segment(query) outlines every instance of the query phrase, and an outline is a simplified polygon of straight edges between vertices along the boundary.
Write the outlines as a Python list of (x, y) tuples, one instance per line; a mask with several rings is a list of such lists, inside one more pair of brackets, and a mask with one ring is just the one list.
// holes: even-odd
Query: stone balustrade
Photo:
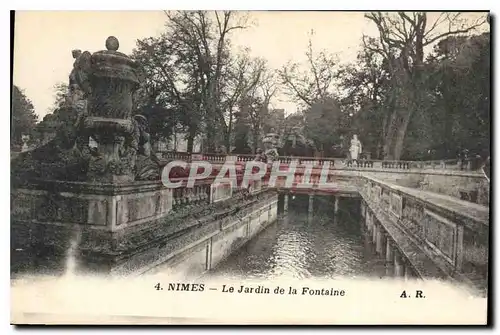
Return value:
[[(413, 266), (419, 277), (433, 277), (438, 273), (442, 276), (466, 283), (481, 290), (486, 286), (488, 273), (489, 217), (489, 211), (488, 207), (459, 200), (448, 196), (395, 185), (368, 175), (357, 180), (359, 191), (366, 203), (363, 207), (363, 216), (368, 217), (367, 222), (376, 217), (386, 234), (389, 240), (395, 241), (401, 252)], [(428, 270), (431, 263), (437, 267), (436, 271)]]
[[(367, 169), (400, 170), (443, 170), (466, 171), (473, 171), (479, 168), (472, 159), (464, 160), (457, 159), (428, 161), (410, 161), (370, 160), (364, 159), (353, 161), (345, 158), (313, 157), (287, 156), (280, 156), (276, 159), (283, 164), (289, 164), (295, 161), (298, 166), (303, 165), (310, 165), (321, 168), (327, 161), (331, 169), (359, 169), (363, 170)], [(254, 160), (255, 155), (242, 154), (236, 155), (230, 155), (209, 153), (203, 154), (191, 154), (187, 152), (164, 152), (161, 157), (168, 160), (182, 160), (188, 162), (199, 160), (208, 161), (215, 164), (222, 164), (227, 161), (233, 161), (242, 163)]]
[(210, 199), (211, 189), (210, 181), (205, 180), (201, 180), (196, 182), (193, 188), (176, 188), (172, 190), (173, 196), (173, 201), (172, 210), (176, 211), (184, 207), (191, 206), (198, 206), (210, 203)]

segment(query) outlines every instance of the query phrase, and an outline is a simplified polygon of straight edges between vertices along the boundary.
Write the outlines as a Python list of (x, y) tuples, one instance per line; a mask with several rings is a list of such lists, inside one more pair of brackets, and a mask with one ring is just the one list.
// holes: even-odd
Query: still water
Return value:
[(289, 211), (276, 222), (267, 227), (243, 247), (237, 251), (211, 271), (207, 276), (222, 277), (232, 279), (272, 279), (283, 277), (299, 279), (310, 278), (339, 279), (337, 278), (381, 277), (385, 275), (385, 269), (383, 261), (375, 257), (373, 247), (363, 235), (361, 224), (359, 200), (346, 198), (340, 200), (338, 213), (335, 217), (332, 197), (315, 197), (313, 219), (309, 221), (307, 210), (308, 200), (307, 196), (289, 197)]

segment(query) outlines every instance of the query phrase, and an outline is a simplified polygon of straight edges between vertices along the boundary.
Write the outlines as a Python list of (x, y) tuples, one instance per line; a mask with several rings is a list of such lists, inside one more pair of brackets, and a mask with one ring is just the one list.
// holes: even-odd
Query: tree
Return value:
[[(364, 16), (376, 25), (380, 37), (374, 41), (365, 37), (364, 40), (372, 43), (364, 43), (366, 48), (381, 55), (389, 67), (391, 92), (388, 98), (388, 116), (384, 125), (385, 130), (383, 152), (385, 159), (400, 159), (407, 129), (413, 113), (422, 113), (429, 106), (428, 93), (425, 88), (427, 79), (424, 69), (424, 48), (433, 44), (446, 37), (469, 33), (479, 27), (485, 22), (485, 18), (481, 18), (473, 22), (464, 21), (460, 13), (442, 13), (434, 20), (428, 22), (427, 13), (418, 12), (408, 13), (403, 12), (391, 13), (372, 12)], [(448, 30), (443, 30), (446, 25)]]
[(332, 96), (332, 91), (337, 75), (336, 67), (337, 63), (336, 56), (321, 50), (316, 56), (313, 49), (312, 38), (314, 31), (311, 32), (306, 52), (307, 64), (302, 64), (291, 62), (286, 65), (278, 72), (280, 77), (286, 94), (304, 107), (310, 106), (316, 101), (325, 99)]
[(133, 52), (132, 56), (140, 65), (143, 79), (140, 87), (136, 93), (136, 108), (147, 117), (151, 128), (151, 132), (154, 139), (168, 138), (172, 133), (172, 128), (178, 124), (182, 124), (190, 133), (188, 144), (192, 150), (193, 140), (199, 129), (199, 117), (195, 117), (199, 109), (193, 106), (196, 102), (197, 95), (188, 89), (182, 91), (177, 87), (183, 84), (182, 72), (177, 69), (178, 64), (176, 60), (177, 56), (175, 50), (171, 48), (171, 43), (165, 33), (156, 38), (152, 37), (137, 41), (137, 47)]
[(336, 91), (334, 93), (334, 88), (339, 75), (336, 56), (325, 51), (320, 51), (317, 55), (314, 51), (312, 43), (312, 37), (315, 32), (311, 32), (306, 52), (306, 64), (289, 63), (282, 68), (279, 73), (285, 92), (300, 105), (303, 109), (305, 120), (304, 134), (306, 138), (313, 141), (317, 149), (328, 155), (332, 146), (339, 141), (340, 130), (346, 126), (343, 112), (338, 104)]
[(18, 86), (14, 85), (12, 95), (12, 106), (11, 141), (11, 145), (18, 145), (22, 144), (22, 135), (26, 134), (30, 134), (34, 128), (38, 118), (35, 112), (34, 107), (31, 101), (25, 94)]
[(343, 97), (340, 102), (341, 109), (350, 118), (347, 129), (340, 135), (350, 137), (353, 133), (358, 134), (363, 144), (363, 151), (372, 153), (372, 157), (381, 158), (387, 115), (386, 110), (387, 96), (389, 92), (389, 76), (387, 64), (381, 56), (368, 48), (363, 48), (358, 54), (356, 62), (344, 66), (339, 70), (340, 86), (343, 93)]
[(230, 49), (230, 36), (233, 31), (245, 28), (245, 16), (235, 14), (229, 11), (220, 12), (192, 11), (167, 12), (166, 32), (158, 38), (148, 38), (138, 42), (138, 47), (134, 52), (134, 56), (142, 65), (146, 78), (144, 91), (151, 101), (159, 105), (165, 110), (176, 111), (175, 121), (184, 126), (188, 133), (188, 150), (192, 149), (193, 138), (198, 134), (204, 133), (206, 137), (206, 149), (210, 151), (215, 149), (217, 144), (228, 140), (232, 125), (232, 115), (235, 102), (243, 87), (236, 81), (245, 70), (245, 62), (235, 61)]
[(242, 95), (239, 101), (239, 105), (240, 115), (245, 118), (250, 129), (253, 152), (255, 152), (260, 145), (260, 140), (264, 127), (266, 121), (269, 117), (270, 113), (270, 101), (277, 91), (276, 81), (273, 73), (267, 69), (265, 62), (261, 61), (253, 69), (254, 74), (253, 77), (255, 80)]
[(282, 145), (280, 154), (287, 156), (300, 156), (309, 157), (314, 155), (315, 150), (313, 141), (305, 138), (305, 116), (303, 112), (296, 112), (287, 116), (284, 121), (282, 134)]
[[(226, 121), (224, 143), (228, 149), (231, 145), (231, 134), (233, 130), (233, 125), (235, 113), (239, 106), (240, 110), (245, 103), (241, 101), (248, 101), (249, 97), (255, 97), (260, 89), (265, 96), (271, 94), (266, 91), (266, 85), (269, 85), (269, 72), (266, 66), (265, 60), (258, 58), (253, 58), (249, 57), (249, 50), (247, 49), (235, 56), (232, 64), (228, 68), (228, 83), (227, 87), (224, 91), (222, 103), (223, 109), (226, 110), (225, 117)], [(246, 117), (247, 125), (249, 120), (255, 119), (255, 109), (252, 109), (249, 116), (248, 111), (241, 111), (242, 121)], [(274, 92), (273, 92), (266, 101), (268, 101)]]
[(249, 122), (247, 116), (243, 113), (237, 111), (234, 115), (235, 119), (234, 126), (234, 148), (233, 152), (237, 154), (249, 154), (253, 153), (253, 152), (249, 145), (250, 131), (249, 126)]
[(34, 138), (38, 143), (47, 140), (47, 134), (50, 138), (63, 128), (74, 124), (76, 120), (76, 114), (74, 114), (67, 100), (69, 88), (67, 84), (61, 82), (54, 85), (54, 102), (51, 108), (51, 112), (44, 116), (44, 117), (35, 127), (33, 133)]
[(489, 156), (490, 128), (490, 33), (483, 34), (469, 37), (458, 36), (450, 36), (440, 41), (435, 47), (428, 60), (428, 66), (432, 74), (429, 81), (430, 90), (432, 93), (433, 103), (430, 115), (433, 132), (428, 136), (433, 138), (433, 145), (442, 157), (455, 157), (459, 151), (465, 149), (485, 157)]
[(333, 147), (339, 144), (341, 139), (340, 137), (348, 127), (348, 120), (346, 115), (341, 110), (339, 105), (335, 99), (330, 98), (324, 100), (315, 102), (305, 113), (305, 122), (304, 133), (307, 139), (312, 140), (317, 150), (324, 155), (329, 156), (333, 155)]

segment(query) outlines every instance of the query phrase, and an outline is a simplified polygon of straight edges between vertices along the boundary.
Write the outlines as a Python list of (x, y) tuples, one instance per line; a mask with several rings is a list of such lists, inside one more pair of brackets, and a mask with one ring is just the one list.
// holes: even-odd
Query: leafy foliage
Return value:
[(31, 134), (35, 126), (37, 119), (32, 102), (18, 86), (14, 85), (12, 94), (12, 98), (11, 141), (11, 145), (18, 145), (22, 144), (22, 135)]

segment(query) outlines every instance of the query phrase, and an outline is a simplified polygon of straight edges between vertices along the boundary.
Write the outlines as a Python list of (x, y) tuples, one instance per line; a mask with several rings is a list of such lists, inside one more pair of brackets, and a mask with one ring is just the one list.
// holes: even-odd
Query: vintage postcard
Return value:
[(193, 324), (370, 325), (487, 325), (488, 317), (490, 214), (490, 119), (491, 47), (490, 12), (236, 11), (15, 11), (11, 133), (11, 324), (95, 324), (152, 325)]

